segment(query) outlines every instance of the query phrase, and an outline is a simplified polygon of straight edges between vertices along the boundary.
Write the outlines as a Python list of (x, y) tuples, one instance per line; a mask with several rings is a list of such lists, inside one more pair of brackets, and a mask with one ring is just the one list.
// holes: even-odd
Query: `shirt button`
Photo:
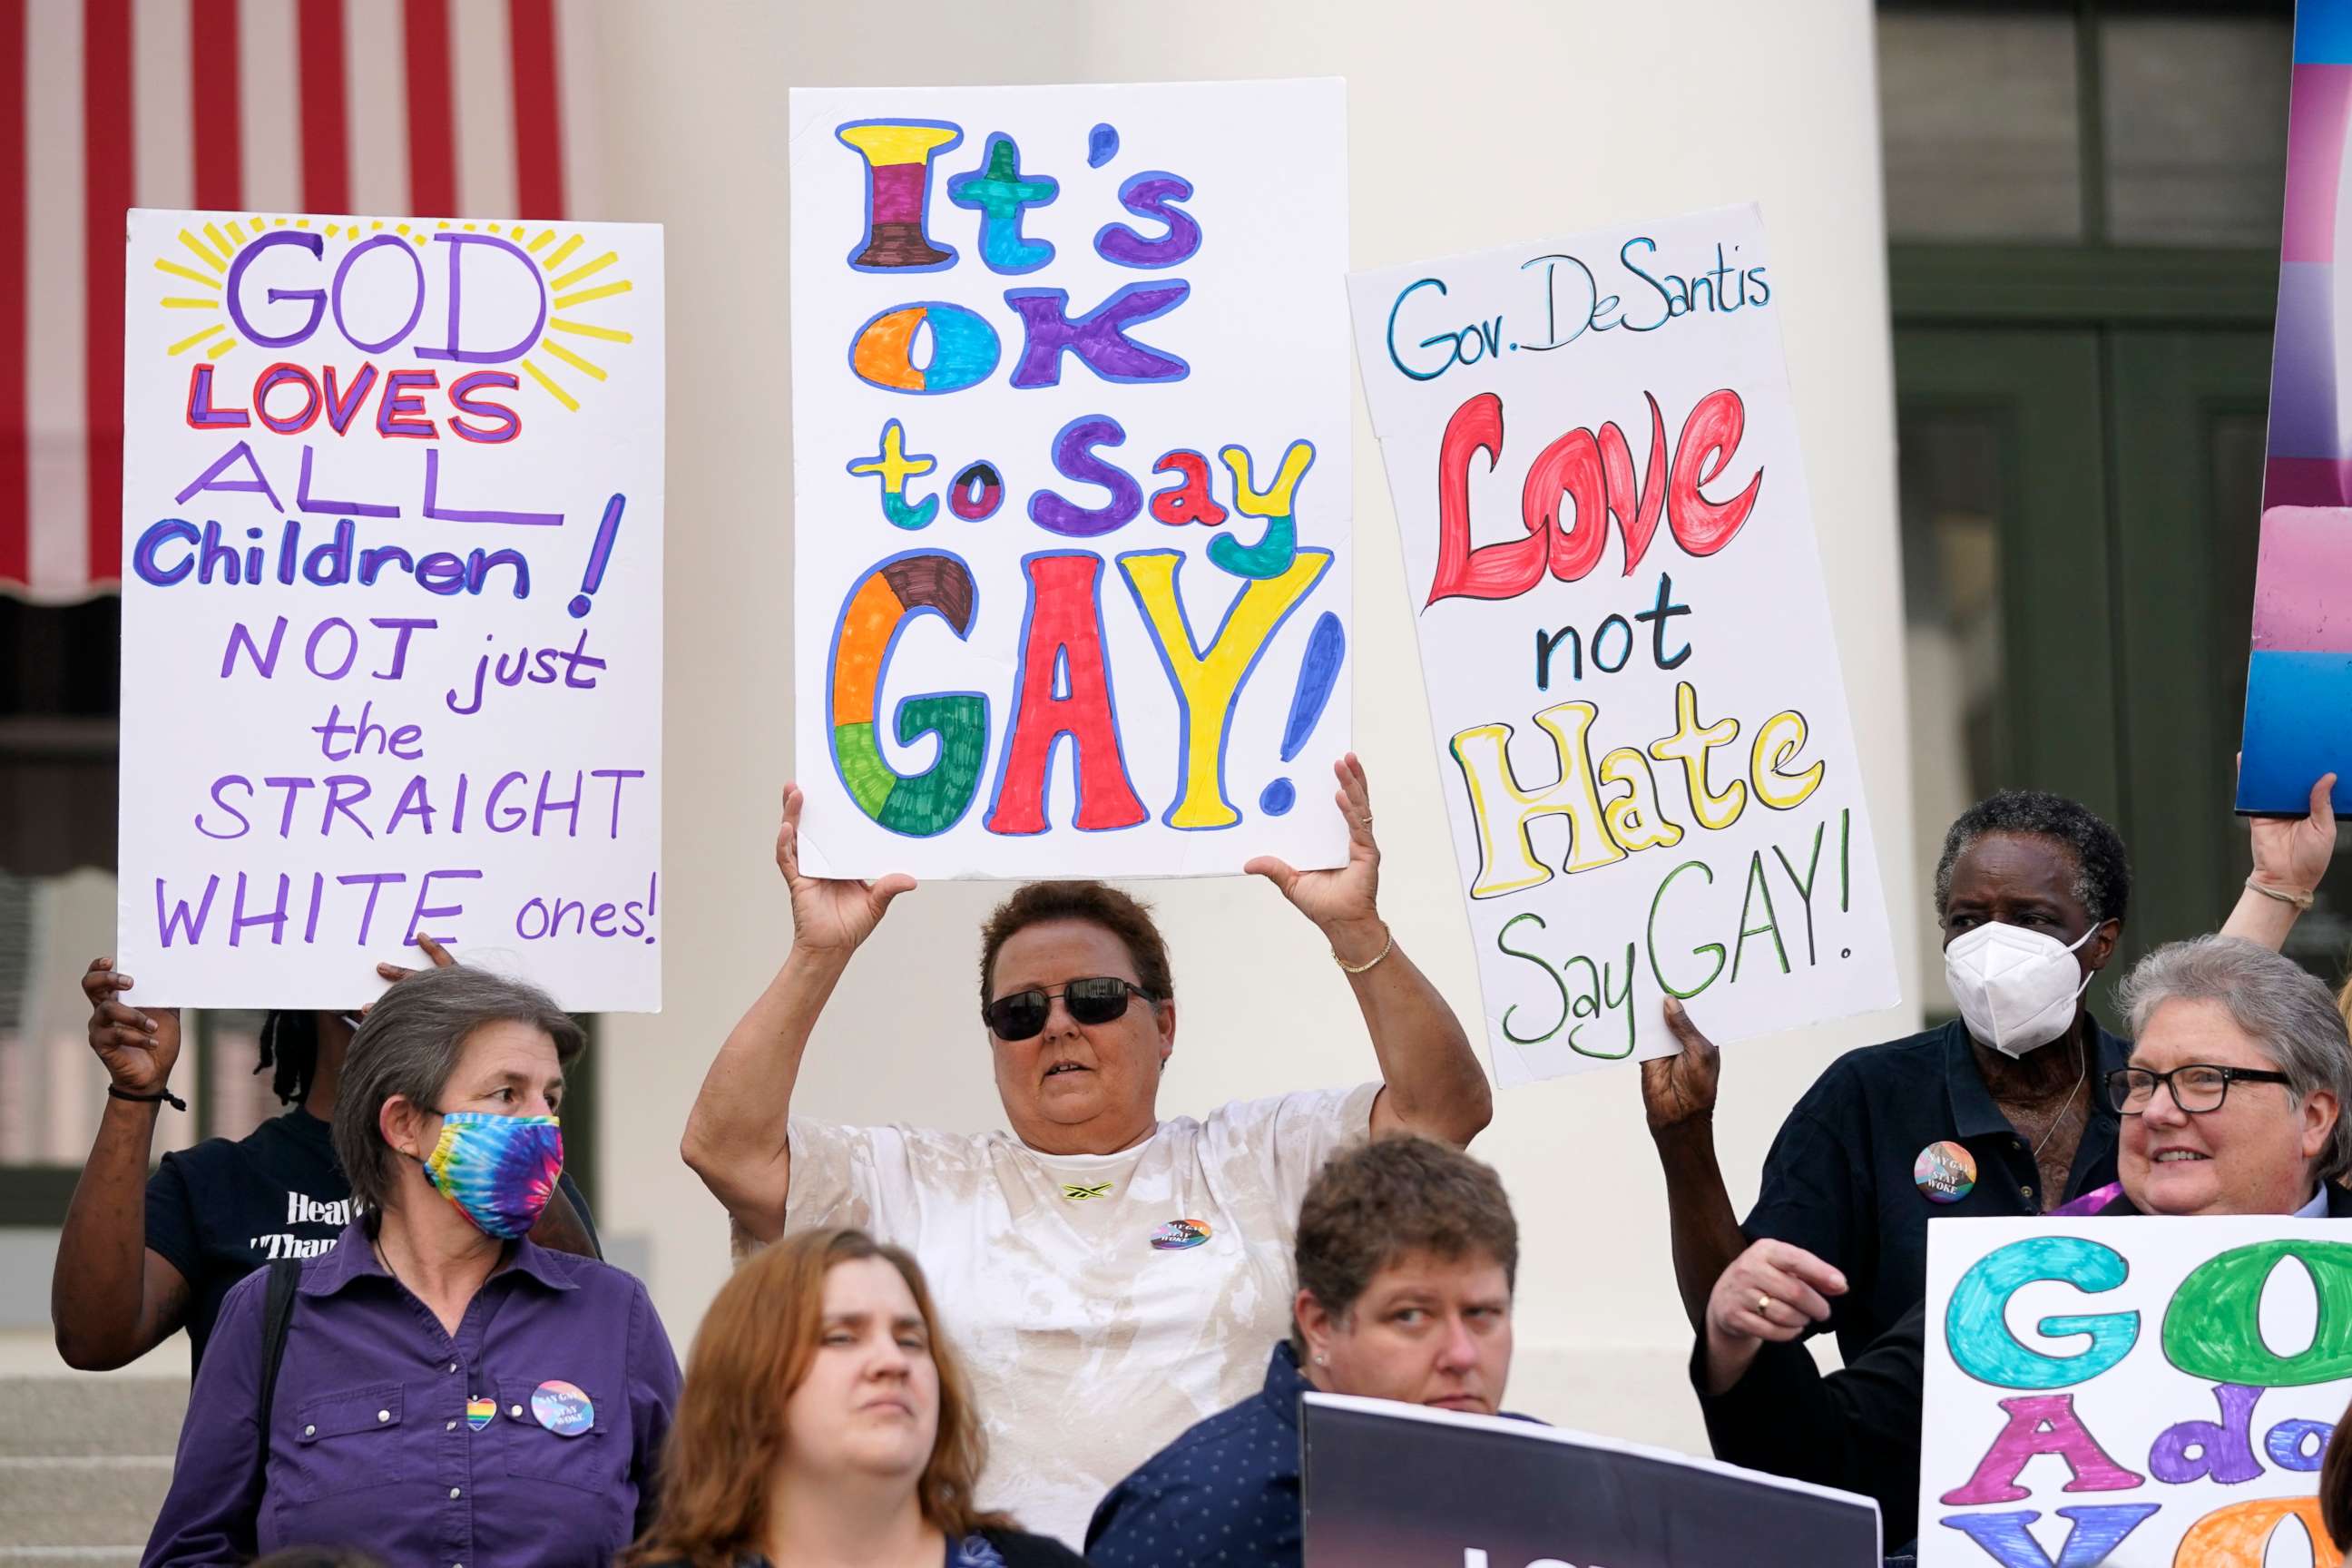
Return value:
[(377, 1415), (377, 1419), (380, 1424), (389, 1422), (390, 1416), (388, 1409), (380, 1409)]
[(315, 1425), (305, 1425), (304, 1433), (305, 1437), (315, 1436), (316, 1431)]
[(520, 1418), (523, 1413), (522, 1407), (518, 1404), (509, 1406), (509, 1414), (511, 1417)]
[(457, 1363), (453, 1361), (448, 1365), (447, 1371), (453, 1373), (457, 1373), (458, 1367)]
[(450, 1489), (449, 1497), (453, 1500), (459, 1499), (462, 1495), (460, 1488), (454, 1487)]
[(453, 1430), (457, 1423), (454, 1420), (449, 1420), (445, 1425), (445, 1430)]

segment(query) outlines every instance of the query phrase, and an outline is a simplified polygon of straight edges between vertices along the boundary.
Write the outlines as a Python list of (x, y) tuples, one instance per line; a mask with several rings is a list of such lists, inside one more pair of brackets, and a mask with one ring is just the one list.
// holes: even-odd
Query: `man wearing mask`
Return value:
[[(2051, 1212), (2116, 1181), (2117, 1117), (2098, 1091), (2107, 1074), (2126, 1065), (2130, 1046), (2100, 1026), (2081, 998), (2119, 944), (2132, 881), (2128, 858), (2117, 832), (2080, 803), (2042, 791), (2002, 791), (1969, 808), (1948, 829), (1933, 888), (1949, 986), (1962, 1017), (1921, 1034), (1847, 1053), (1823, 1073), (1787, 1118), (1766, 1160), (1758, 1201), (1744, 1227), (1735, 1219), (1711, 1143), (1717, 1056), (1671, 998), (1666, 1010), (1684, 1053), (1643, 1064), (1644, 1105), (1667, 1179), (1677, 1282), (1693, 1327), (1702, 1324), (1716, 1280), (1749, 1243), (1769, 1238), (1797, 1246), (1839, 1270), (1850, 1287), (1825, 1320), (1850, 1362), (1923, 1297), (1928, 1220), (1946, 1215), (2012, 1216)], [(2276, 951), (2327, 867), (2335, 844), (2331, 773), (2315, 784), (2307, 818), (2252, 820), (2254, 871), (2223, 933)]]

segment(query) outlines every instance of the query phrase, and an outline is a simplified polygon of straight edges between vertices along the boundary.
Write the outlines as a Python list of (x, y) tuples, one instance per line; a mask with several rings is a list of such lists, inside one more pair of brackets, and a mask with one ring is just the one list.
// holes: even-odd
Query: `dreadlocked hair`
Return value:
[(273, 1068), (272, 1089), (282, 1103), (297, 1103), (306, 1099), (315, 1069), (318, 1047), (317, 1015), (309, 1011), (271, 1011), (267, 1013), (259, 1033), (259, 1061), (255, 1073)]

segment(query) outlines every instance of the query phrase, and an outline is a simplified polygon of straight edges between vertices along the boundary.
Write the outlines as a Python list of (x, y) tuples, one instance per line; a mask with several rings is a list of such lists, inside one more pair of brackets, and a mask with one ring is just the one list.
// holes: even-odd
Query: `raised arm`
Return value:
[(1678, 1000), (1670, 995), (1664, 1002), (1667, 1025), (1681, 1045), (1680, 1054), (1641, 1063), (1643, 1098), (1647, 1121), (1665, 1178), (1673, 1260), (1678, 1289), (1690, 1324), (1696, 1331), (1705, 1321), (1710, 1294), (1720, 1276), (1747, 1246), (1721, 1174), (1711, 1133), (1719, 1077), (1719, 1052), (1698, 1030)]
[[(160, 1099), (125, 1100), (109, 1094), (92, 1150), (72, 1194), (59, 1240), (52, 1280), (52, 1318), (56, 1346), (68, 1365), (85, 1371), (113, 1370), (138, 1359), (182, 1326), (191, 1292), (179, 1269), (146, 1246), (146, 1185)], [(119, 999), (132, 987), (131, 977), (115, 973), (110, 957), (92, 962), (81, 982), (92, 1008), (88, 1028), (89, 1044), (108, 1070), (110, 1088), (149, 1098), (163, 1094), (181, 1046), (177, 1009), (141, 1011)]]
[(2245, 940), (2278, 952), (2328, 868), (2336, 848), (2336, 834), (2331, 793), (2337, 775), (2330, 772), (2313, 784), (2308, 814), (2304, 818), (2253, 816), (2248, 819), (2254, 868), (2221, 934)]
[(1335, 799), (1349, 827), (1349, 861), (1339, 869), (1299, 871), (1275, 857), (1258, 857), (1244, 866), (1246, 872), (1265, 877), (1323, 932), (1356, 994), (1385, 1083), (1371, 1115), (1374, 1136), (1411, 1131), (1463, 1147), (1491, 1121), (1491, 1085), (1460, 1022), (1437, 989), (1399, 947), (1377, 910), (1379, 852), (1374, 837), (1367, 779), (1361, 763), (1351, 752), (1334, 767), (1339, 787)]
[(790, 1173), (788, 1126), (792, 1095), (807, 1040), (855, 951), (874, 930), (894, 898), (916, 886), (911, 878), (897, 873), (876, 881), (821, 880), (802, 875), (796, 837), (804, 797), (796, 784), (786, 784), (775, 859), (790, 888), (793, 927), (793, 943), (782, 966), (720, 1047), (688, 1118), (680, 1153), (742, 1228), (759, 1241), (772, 1241), (783, 1232)]

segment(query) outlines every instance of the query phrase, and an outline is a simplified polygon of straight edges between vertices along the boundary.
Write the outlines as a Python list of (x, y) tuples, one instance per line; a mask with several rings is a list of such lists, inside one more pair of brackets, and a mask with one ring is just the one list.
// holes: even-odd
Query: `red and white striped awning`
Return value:
[(120, 576), (124, 211), (132, 206), (391, 216), (563, 218), (581, 204), (582, 170), (567, 131), (591, 123), (592, 66), (580, 0), (0, 0), (0, 591), (56, 603), (109, 591)]

